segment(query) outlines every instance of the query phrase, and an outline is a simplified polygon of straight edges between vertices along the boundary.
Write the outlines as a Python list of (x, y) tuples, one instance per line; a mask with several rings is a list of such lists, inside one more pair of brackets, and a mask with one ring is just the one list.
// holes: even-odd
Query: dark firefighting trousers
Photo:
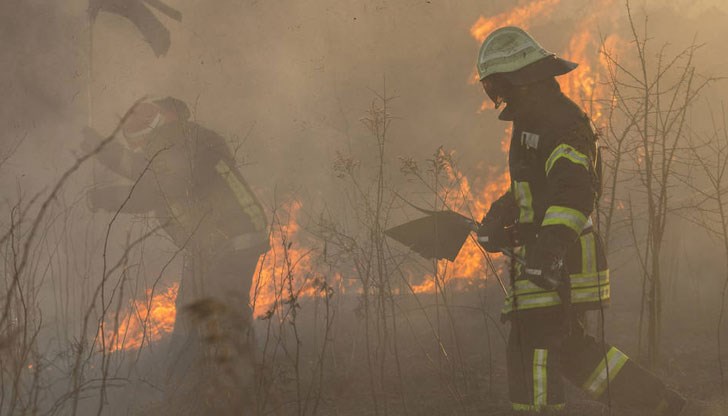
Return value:
[[(193, 252), (185, 258), (182, 278), (176, 302), (177, 311), (168, 360), (167, 389), (166, 394), (171, 402), (178, 403), (185, 409), (185, 414), (236, 415), (253, 406), (254, 356), (254, 341), (252, 327), (252, 311), (249, 305), (249, 292), (260, 253), (259, 250), (225, 252), (213, 258), (197, 255)], [(190, 401), (194, 402), (194, 408), (190, 407)]]
[(529, 412), (558, 412), (565, 408), (564, 381), (568, 380), (585, 391), (594, 399), (609, 404), (641, 411), (644, 415), (666, 416), (678, 415), (684, 404), (684, 399), (666, 387), (656, 376), (640, 366), (615, 347), (600, 343), (586, 334), (579, 313), (558, 307), (520, 312), (511, 315), (511, 328), (507, 350), (509, 393), (514, 413)]

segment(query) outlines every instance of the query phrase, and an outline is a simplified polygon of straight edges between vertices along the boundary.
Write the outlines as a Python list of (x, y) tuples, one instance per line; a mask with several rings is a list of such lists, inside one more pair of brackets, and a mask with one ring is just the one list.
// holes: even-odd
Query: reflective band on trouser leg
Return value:
[(512, 187), (516, 202), (519, 207), (519, 223), (532, 223), (534, 218), (534, 212), (532, 204), (533, 200), (529, 182), (523, 182), (513, 181)]
[(533, 359), (533, 404), (512, 403), (512, 409), (516, 411), (541, 412), (557, 412), (565, 409), (565, 404), (548, 404), (548, 372), (547, 368), (548, 358), (548, 349), (535, 349)]
[(559, 144), (552, 152), (545, 164), (545, 171), (547, 176), (558, 159), (564, 158), (578, 165), (582, 165), (585, 169), (589, 170), (590, 161), (588, 157), (571, 146), (566, 144)]
[(547, 375), (548, 377), (547, 366), (548, 350), (544, 349), (534, 349), (533, 366), (533, 404), (538, 407), (548, 404), (547, 401)]
[(606, 390), (608, 386), (619, 373), (622, 368), (627, 362), (630, 359), (623, 353), (613, 346), (587, 380), (581, 387), (590, 394), (594, 399), (599, 399)]
[(578, 210), (567, 207), (553, 205), (548, 208), (542, 222), (542, 226), (557, 225), (563, 225), (573, 230), (575, 233), (580, 234), (587, 222), (587, 217)]

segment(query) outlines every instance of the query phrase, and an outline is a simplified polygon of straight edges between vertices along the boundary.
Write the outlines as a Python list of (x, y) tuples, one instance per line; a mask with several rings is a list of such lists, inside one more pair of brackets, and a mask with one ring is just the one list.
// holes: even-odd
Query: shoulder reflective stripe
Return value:
[(548, 350), (544, 349), (535, 349), (533, 359), (533, 404), (536, 406), (542, 406), (547, 404), (547, 366)]
[(577, 150), (573, 147), (567, 144), (559, 144), (552, 152), (548, 158), (545, 165), (545, 170), (547, 177), (556, 162), (561, 158), (565, 158), (574, 163), (583, 166), (589, 171), (589, 158), (585, 155)]
[(512, 410), (518, 412), (539, 412), (544, 411), (547, 413), (551, 413), (563, 411), (565, 408), (565, 404), (558, 404), (537, 406), (535, 405), (529, 404), (511, 403)]
[(533, 200), (529, 182), (525, 182), (514, 181), (512, 185), (516, 202), (519, 207), (519, 223), (533, 223), (534, 213), (532, 204)]
[(596, 399), (600, 398), (607, 387), (608, 383), (611, 383), (629, 359), (626, 355), (616, 348), (612, 347), (587, 380), (581, 387)]
[(596, 252), (595, 237), (593, 233), (588, 233), (580, 237), (582, 260), (582, 273), (588, 274), (589, 273), (594, 273), (597, 271), (596, 258)]
[(244, 212), (247, 214), (257, 231), (261, 231), (266, 229), (266, 223), (264, 215), (248, 188), (242, 183), (238, 179), (225, 161), (221, 160), (215, 166), (217, 171), (222, 177), (235, 195)]
[(567, 207), (552, 205), (547, 210), (542, 222), (542, 226), (557, 225), (563, 225), (571, 229), (578, 234), (580, 234), (584, 226), (587, 222), (587, 217), (578, 210)]

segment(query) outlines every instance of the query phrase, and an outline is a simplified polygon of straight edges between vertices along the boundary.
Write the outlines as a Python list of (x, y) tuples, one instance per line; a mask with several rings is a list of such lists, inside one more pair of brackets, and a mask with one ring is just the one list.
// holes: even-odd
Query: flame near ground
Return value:
[[(272, 232), (270, 237), (271, 251), (260, 259), (251, 289), (251, 303), (256, 317), (267, 315), (288, 296), (311, 297), (322, 295), (311, 278), (314, 270), (311, 259), (312, 250), (298, 245), (300, 228), (298, 220), (301, 204), (297, 202), (290, 206), (287, 221)], [(618, 50), (622, 40), (616, 35), (601, 38), (595, 21), (597, 13), (581, 13), (584, 17), (578, 22), (565, 50), (557, 52), (566, 59), (579, 63), (577, 70), (559, 79), (564, 93), (583, 106), (597, 125), (602, 117), (605, 94), (600, 73), (606, 64), (600, 52), (603, 48), (611, 51)], [(175, 319), (175, 300), (178, 288), (176, 283), (158, 293), (147, 292), (144, 299), (134, 300), (120, 313), (118, 323), (106, 322), (101, 330), (107, 350), (134, 349), (158, 340), (172, 332)], [(456, 189), (447, 194), (447, 204), (478, 220), (486, 213), (491, 203), (509, 187), (510, 179), (504, 166), (488, 166), (481, 169), (486, 172), (473, 182), (463, 174), (453, 169), (446, 172)], [(437, 277), (426, 275), (410, 287), (415, 294), (434, 294), (446, 284), (458, 290), (481, 286), (487, 276), (482, 251), (470, 238), (463, 247), (455, 263), (440, 262)], [(493, 29), (507, 25), (519, 26), (527, 30), (537, 21), (558, 14), (566, 2), (561, 0), (543, 0), (527, 3), (493, 16), (480, 16), (470, 28), (470, 34), (479, 45)], [(618, 9), (614, 0), (601, 0), (589, 6), (599, 10), (600, 19), (611, 16), (616, 18)], [(504, 135), (502, 149), (507, 152), (510, 134), (509, 128)], [(333, 283), (343, 290), (343, 276), (336, 274)], [(493, 105), (486, 99), (479, 111), (491, 109)], [(470, 83), (477, 83), (477, 76), (474, 71)]]

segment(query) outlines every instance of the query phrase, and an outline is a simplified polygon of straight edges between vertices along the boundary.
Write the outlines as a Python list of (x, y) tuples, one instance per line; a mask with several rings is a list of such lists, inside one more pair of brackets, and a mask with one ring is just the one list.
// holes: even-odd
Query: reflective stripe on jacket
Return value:
[[(571, 289), (571, 303), (579, 308), (591, 309), (598, 305), (607, 306), (610, 300), (610, 285), (609, 274), (600, 241), (592, 230), (583, 234), (567, 252), (565, 263), (569, 271), (569, 282)], [(547, 291), (526, 279), (520, 278), (514, 282), (514, 286), (506, 299), (502, 313), (507, 314), (515, 310), (525, 310), (555, 306), (563, 304), (557, 291)], [(521, 248), (519, 256), (525, 254), (525, 248)]]
[[(598, 237), (591, 227), (591, 216), (596, 200), (601, 191), (598, 177), (596, 136), (587, 115), (574, 103), (560, 92), (558, 84), (546, 82), (531, 89), (528, 96), (511, 102), (501, 115), (501, 119), (514, 121), (509, 153), (509, 169), (512, 182), (508, 197), (513, 198), (515, 211), (511, 216), (519, 224), (530, 224), (536, 235), (525, 239), (525, 246), (520, 248), (520, 256), (537, 245), (546, 258), (564, 258), (571, 288), (571, 303), (585, 309), (596, 309), (608, 302), (610, 296), (609, 275), (605, 254)], [(556, 306), (563, 303), (556, 292), (544, 290), (521, 276), (518, 269), (503, 311), (507, 314), (512, 311)]]

